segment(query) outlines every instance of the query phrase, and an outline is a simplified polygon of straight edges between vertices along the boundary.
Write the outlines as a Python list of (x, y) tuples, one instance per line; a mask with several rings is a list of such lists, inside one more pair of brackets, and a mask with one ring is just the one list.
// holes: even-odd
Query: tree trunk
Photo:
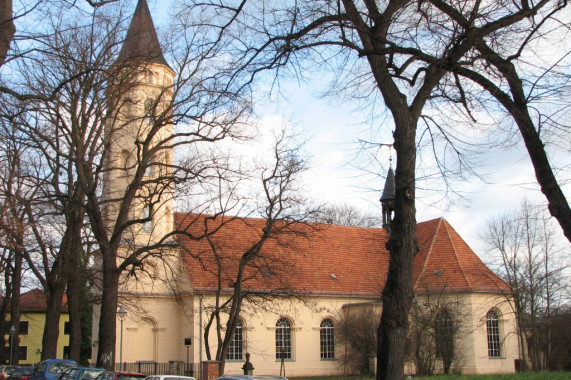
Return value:
[(0, 0), (0, 67), (4, 64), (13, 37), (14, 37), (16, 30), (13, 20), (12, 0)]
[(83, 249), (81, 245), (81, 230), (83, 223), (82, 218), (79, 214), (83, 214), (83, 210), (79, 210), (72, 215), (74, 219), (72, 222), (74, 226), (74, 233), (75, 237), (72, 241), (71, 253), (68, 260), (69, 272), (68, 284), (67, 288), (70, 336), (69, 349), (69, 359), (80, 362), (80, 354), (82, 333), (80, 313), (80, 291), (83, 287), (80, 285), (78, 280), (80, 271), (80, 261), (79, 257)]
[(103, 257), (104, 276), (103, 277), (101, 307), (99, 326), (99, 348), (97, 356), (97, 367), (102, 367), (108, 370), (114, 370), (114, 366), (118, 359), (115, 354), (116, 340), (116, 328), (119, 275), (116, 265), (116, 258), (114, 254), (102, 253)]
[(11, 326), (14, 326), (15, 330), (15, 334), (11, 340), (12, 364), (17, 366), (19, 363), (19, 351), (20, 321), (21, 317), (20, 306), (21, 278), (23, 257), (21, 252), (16, 252), (14, 256), (14, 269), (12, 273), (12, 288), (11, 311)]
[(58, 279), (51, 284), (50, 289), (47, 293), (46, 318), (42, 342), (42, 346), (43, 348), (41, 358), (43, 360), (61, 357), (57, 351), (57, 346), (59, 335), (59, 325), (62, 308), (62, 302), (66, 283), (60, 279)]
[(409, 324), (408, 313), (412, 304), (413, 296), (412, 278), (414, 258), (418, 250), (416, 235), (415, 202), (415, 172), (416, 146), (415, 142), (416, 128), (415, 118), (408, 111), (395, 117), (394, 147), (397, 155), (397, 162), (395, 174), (395, 214), (390, 226), (390, 237), (386, 247), (390, 253), (390, 258), (388, 272), (385, 287), (382, 294), (383, 307), (379, 332), (379, 341), (378, 352), (379, 368), (378, 379), (402, 379), (404, 375), (404, 362), (408, 328)]

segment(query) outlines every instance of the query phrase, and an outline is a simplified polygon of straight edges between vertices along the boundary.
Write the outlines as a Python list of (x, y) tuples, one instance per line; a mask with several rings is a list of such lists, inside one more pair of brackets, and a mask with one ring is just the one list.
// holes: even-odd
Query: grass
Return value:
[(426, 377), (413, 377), (414, 380), (452, 380), (456, 379), (471, 380), (543, 380), (566, 380), (571, 379), (571, 372), (549, 372), (545, 371), (535, 372), (530, 371), (530, 372), (512, 374), (496, 375), (447, 375), (449, 376), (442, 375)]
[[(426, 377), (418, 377), (412, 376), (411, 380), (455, 380), (459, 379), (466, 380), (571, 380), (571, 372), (546, 372), (548, 371), (534, 372), (529, 372), (513, 374), (495, 375), (438, 375)], [(374, 380), (376, 379), (368, 377), (338, 376), (333, 376), (331, 377), (290, 377), (289, 380)], [(405, 380), (409, 377), (405, 376)]]

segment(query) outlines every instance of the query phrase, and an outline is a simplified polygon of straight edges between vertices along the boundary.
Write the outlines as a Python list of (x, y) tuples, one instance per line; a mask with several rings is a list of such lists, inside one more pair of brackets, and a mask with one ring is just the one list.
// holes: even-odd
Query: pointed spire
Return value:
[(389, 169), (384, 187), (383, 193), (380, 199), (381, 203), (385, 201), (391, 201), (395, 199), (395, 182), (394, 173), (392, 167), (389, 168)]
[(124, 63), (132, 60), (141, 62), (141, 61), (160, 64), (169, 67), (163, 55), (149, 9), (146, 0), (139, 0), (129, 27), (126, 38), (120, 52), (116, 63)]
[(383, 228), (387, 230), (390, 235), (390, 224), (392, 220), (392, 214), (394, 210), (395, 196), (395, 179), (393, 170), (391, 165), (388, 171), (383, 193), (380, 199), (382, 210)]

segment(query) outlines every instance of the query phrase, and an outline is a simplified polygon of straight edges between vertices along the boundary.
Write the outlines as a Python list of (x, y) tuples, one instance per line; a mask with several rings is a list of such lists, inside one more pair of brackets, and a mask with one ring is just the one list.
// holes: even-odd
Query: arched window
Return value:
[(141, 219), (150, 219), (146, 221), (144, 221), (142, 227), (143, 231), (147, 232), (151, 232), (153, 227), (152, 218), (152, 206), (150, 205), (145, 205), (142, 211)]
[(148, 98), (146, 98), (144, 104), (144, 109), (145, 119), (148, 124), (152, 124), (154, 122), (153, 107), (154, 103), (152, 99)]
[(285, 318), (280, 318), (276, 324), (276, 359), (291, 359), (292, 357), (291, 324), (289, 320)]
[(226, 357), (227, 360), (243, 360), (244, 337), (243, 332), (243, 324), (241, 320), (238, 320), (237, 323), (236, 328), (234, 332), (233, 337), (228, 350)]
[(335, 359), (335, 352), (334, 325), (332, 319), (324, 319), (320, 325), (320, 345), (321, 359)]
[(436, 316), (434, 323), (436, 354), (437, 358), (440, 358), (447, 362), (451, 361), (454, 355), (454, 332), (453, 321), (449, 313), (446, 309), (442, 309)]
[(129, 160), (130, 155), (129, 151), (123, 149), (119, 155), (118, 166), (122, 169), (126, 170), (130, 167)]
[(498, 315), (495, 310), (490, 310), (486, 316), (487, 335), (488, 349), (488, 354), (490, 358), (494, 358), (501, 357), (500, 329), (499, 328), (499, 319)]

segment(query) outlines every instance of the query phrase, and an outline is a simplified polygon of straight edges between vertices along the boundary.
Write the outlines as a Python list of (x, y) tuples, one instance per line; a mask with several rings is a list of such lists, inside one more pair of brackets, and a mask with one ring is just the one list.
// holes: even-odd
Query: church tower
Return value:
[(395, 179), (393, 170), (391, 165), (388, 171), (383, 193), (380, 199), (381, 204), (382, 208), (383, 228), (387, 230), (390, 234), (390, 224), (392, 219), (392, 215), (394, 211), (395, 193)]
[(120, 212), (128, 212), (127, 221), (137, 221), (122, 233), (122, 240), (140, 245), (149, 245), (155, 242), (173, 229), (173, 213), (174, 207), (172, 183), (173, 143), (172, 139), (173, 129), (170, 119), (173, 95), (172, 88), (175, 74), (164, 58), (146, 0), (139, 0), (134, 13), (118, 58), (112, 67), (113, 78), (108, 95), (110, 112), (106, 131), (109, 143), (104, 182), (103, 198), (107, 203), (105, 215), (108, 231), (112, 232), (116, 225)]

